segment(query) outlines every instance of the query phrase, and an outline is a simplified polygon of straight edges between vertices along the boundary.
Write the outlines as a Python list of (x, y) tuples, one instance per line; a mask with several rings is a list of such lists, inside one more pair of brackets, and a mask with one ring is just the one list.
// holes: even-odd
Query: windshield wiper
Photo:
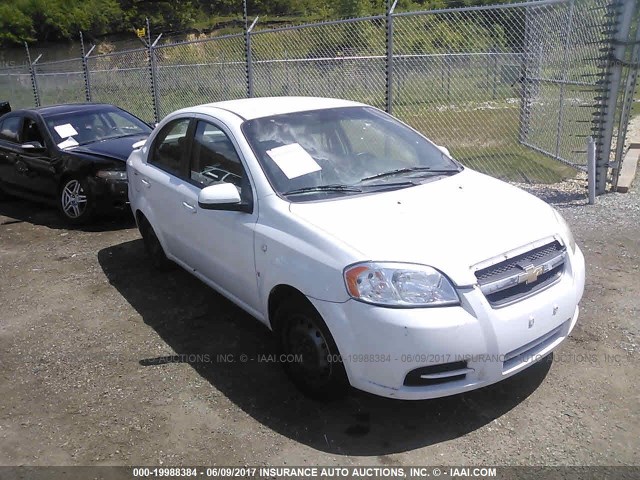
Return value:
[(360, 188), (347, 185), (337, 184), (330, 184), (326, 185), (322, 185), (305, 187), (294, 189), (287, 191), (282, 194), (286, 196), (289, 195), (309, 193), (318, 192), (353, 192), (358, 193), (363, 191)]
[(362, 178), (360, 182), (368, 181), (369, 180), (378, 179), (390, 176), (399, 175), (407, 173), (413, 173), (417, 172), (433, 174), (449, 174), (458, 173), (462, 170), (458, 169), (434, 169), (431, 167), (411, 167), (405, 168), (397, 169)]

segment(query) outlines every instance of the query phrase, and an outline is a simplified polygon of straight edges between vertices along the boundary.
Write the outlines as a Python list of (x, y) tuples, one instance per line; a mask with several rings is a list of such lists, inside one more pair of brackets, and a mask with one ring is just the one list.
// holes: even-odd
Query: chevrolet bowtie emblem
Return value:
[(536, 281), (540, 275), (544, 273), (544, 268), (542, 265), (538, 266), (531, 265), (519, 266), (526, 271), (518, 276), (518, 283), (524, 283), (528, 284), (532, 283)]

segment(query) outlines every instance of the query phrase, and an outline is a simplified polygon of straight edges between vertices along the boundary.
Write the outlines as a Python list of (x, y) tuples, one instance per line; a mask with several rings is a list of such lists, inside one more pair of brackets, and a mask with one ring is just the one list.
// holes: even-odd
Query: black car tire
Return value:
[(66, 222), (73, 225), (79, 225), (84, 224), (93, 218), (95, 211), (95, 203), (93, 194), (86, 178), (76, 177), (68, 177), (62, 181), (58, 193), (57, 201), (59, 210)]
[(318, 312), (306, 299), (293, 297), (285, 300), (277, 309), (275, 315), (274, 329), (280, 360), (285, 371), (293, 383), (305, 394), (314, 399), (324, 401), (335, 400), (343, 397), (349, 392), (349, 384), (345, 369), (336, 344), (328, 328)]
[(160, 271), (167, 271), (172, 269), (175, 265), (172, 261), (168, 259), (160, 242), (152, 227), (146, 218), (142, 218), (140, 226), (140, 230), (144, 245), (145, 251), (153, 267)]

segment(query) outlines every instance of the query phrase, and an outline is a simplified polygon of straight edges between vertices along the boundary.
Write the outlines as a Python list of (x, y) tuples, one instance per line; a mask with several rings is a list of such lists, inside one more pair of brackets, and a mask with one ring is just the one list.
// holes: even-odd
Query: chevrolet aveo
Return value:
[(143, 147), (133, 151), (127, 162), (130, 202), (148, 254), (157, 267), (178, 264), (273, 329), (286, 373), (301, 390), (317, 399), (344, 395), (349, 385), (374, 394), (401, 399), (425, 399), (459, 393), (495, 383), (527, 368), (556, 348), (575, 327), (585, 279), (584, 258), (562, 216), (548, 204), (515, 187), (462, 166), (448, 152), (403, 123), (376, 108), (342, 99), (281, 97), (235, 100), (182, 109), (169, 115), (156, 128)]

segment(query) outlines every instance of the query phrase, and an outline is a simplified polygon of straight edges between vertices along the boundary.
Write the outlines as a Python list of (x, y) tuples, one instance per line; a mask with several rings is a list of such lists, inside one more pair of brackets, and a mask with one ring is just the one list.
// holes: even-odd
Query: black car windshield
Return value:
[(98, 106), (94, 109), (80, 109), (68, 112), (49, 115), (44, 118), (48, 129), (56, 144), (63, 149), (79, 145), (83, 145), (115, 138), (138, 135), (149, 135), (152, 130), (148, 125), (129, 113), (115, 107), (103, 106)]
[(462, 167), (426, 138), (385, 113), (370, 107), (345, 107), (292, 113), (255, 119), (245, 122), (242, 127), (244, 134), (258, 158), (262, 167), (275, 190), (293, 201), (303, 201), (311, 198), (357, 194), (377, 189), (404, 188), (415, 185), (427, 178), (434, 178), (459, 172)]

